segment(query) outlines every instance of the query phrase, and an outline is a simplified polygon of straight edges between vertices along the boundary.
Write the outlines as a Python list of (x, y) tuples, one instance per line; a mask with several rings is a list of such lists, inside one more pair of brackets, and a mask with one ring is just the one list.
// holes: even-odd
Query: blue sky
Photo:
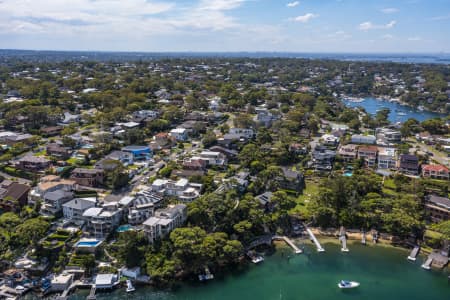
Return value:
[(20, 49), (76, 50), (131, 51), (251, 51), (336, 52), (367, 52), (375, 53), (388, 52), (450, 52), (450, 0), (251, 0), (69, 0), (0, 0), (0, 48)]

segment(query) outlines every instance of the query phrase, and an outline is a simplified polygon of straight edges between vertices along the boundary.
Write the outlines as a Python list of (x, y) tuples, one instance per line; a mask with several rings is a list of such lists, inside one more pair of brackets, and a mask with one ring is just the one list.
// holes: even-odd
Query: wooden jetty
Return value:
[(421, 267), (424, 269), (429, 270), (431, 269), (431, 265), (433, 261), (433, 258), (430, 257), (429, 256), (424, 264), (423, 263)]
[(416, 259), (420, 251), (420, 246), (415, 246), (408, 257), (406, 258), (411, 261), (416, 261)]
[(296, 246), (292, 240), (291, 240), (286, 236), (277, 236), (277, 235), (273, 237), (273, 240), (282, 240), (286, 242), (286, 244), (287, 244), (293, 249), (296, 254), (301, 254), (303, 251)]
[(325, 250), (320, 244), (319, 242), (313, 233), (309, 228), (306, 228), (306, 230), (309, 235), (311, 240), (316, 246), (318, 252), (324, 252)]

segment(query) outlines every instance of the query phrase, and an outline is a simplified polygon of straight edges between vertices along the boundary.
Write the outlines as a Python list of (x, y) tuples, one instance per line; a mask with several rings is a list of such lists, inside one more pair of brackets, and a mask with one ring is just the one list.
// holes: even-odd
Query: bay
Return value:
[[(339, 245), (335, 243), (324, 243), (325, 252), (317, 253), (309, 241), (305, 241), (305, 254), (295, 255), (290, 248), (279, 248), (272, 256), (267, 256), (264, 262), (258, 265), (251, 265), (244, 271), (224, 275), (206, 283), (187, 283), (172, 291), (160, 291), (147, 287), (139, 287), (135, 293), (126, 295), (124, 288), (108, 293), (97, 293), (98, 300), (134, 299), (187, 300), (223, 300), (227, 299), (242, 300), (256, 299), (261, 300), (293, 299), (316, 300), (331, 299), (338, 300), (342, 299), (391, 300), (406, 299), (411, 300), (420, 299), (435, 300), (450, 299), (450, 283), (447, 278), (449, 274), (447, 270), (437, 270), (427, 271), (421, 268), (424, 257), (419, 257), (416, 262), (411, 262), (406, 259), (408, 252), (404, 249), (387, 246), (364, 246), (356, 242), (349, 244), (350, 253), (341, 253)], [(336, 285), (342, 279), (358, 281), (362, 286), (352, 290), (340, 290)], [(81, 291), (71, 296), (70, 300), (84, 300), (89, 291)]]
[(380, 109), (386, 108), (390, 109), (390, 113), (388, 118), (390, 122), (395, 123), (400, 122), (404, 122), (410, 118), (413, 118), (421, 122), (430, 119), (438, 117), (445, 117), (445, 115), (434, 112), (424, 110), (424, 112), (406, 105), (401, 104), (397, 102), (391, 102), (371, 97), (367, 97), (369, 98), (364, 98), (362, 102), (357, 102), (351, 101), (347, 99), (343, 99), (344, 104), (348, 107), (363, 107), (368, 114), (375, 115)]

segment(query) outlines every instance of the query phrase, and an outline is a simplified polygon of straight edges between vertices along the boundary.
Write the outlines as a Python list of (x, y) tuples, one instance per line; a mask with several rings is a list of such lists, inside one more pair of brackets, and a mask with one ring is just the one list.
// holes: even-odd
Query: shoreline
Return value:
[(351, 98), (360, 98), (364, 100), (362, 101), (355, 101), (356, 103), (361, 102), (368, 98), (372, 98), (378, 101), (385, 102), (394, 103), (411, 108), (417, 111), (417, 112), (421, 112), (424, 111), (437, 114), (444, 116), (446, 113), (444, 112), (431, 109), (425, 106), (423, 106), (424, 110), (420, 110), (416, 107), (409, 103), (405, 102), (398, 98), (392, 99), (393, 98), (387, 99), (383, 98), (383, 96), (370, 95), (358, 96), (350, 96), (346, 95), (345, 97), (338, 97), (341, 101), (350, 99)]

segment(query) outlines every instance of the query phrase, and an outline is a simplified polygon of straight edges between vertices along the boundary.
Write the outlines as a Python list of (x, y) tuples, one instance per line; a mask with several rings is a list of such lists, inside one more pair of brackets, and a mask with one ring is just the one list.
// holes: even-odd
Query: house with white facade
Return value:
[(397, 152), (395, 148), (385, 148), (379, 147), (378, 150), (378, 168), (381, 169), (394, 169), (396, 168), (397, 160)]
[(76, 198), (62, 205), (63, 211), (63, 215), (64, 219), (70, 221), (81, 222), (84, 220), (83, 217), (83, 213), (88, 209), (96, 206), (97, 200), (95, 197), (89, 197), (87, 198)]
[(163, 238), (169, 234), (174, 229), (183, 225), (187, 218), (187, 206), (183, 204), (177, 204), (179, 205), (170, 206), (165, 209), (160, 209), (155, 212), (155, 215), (146, 220), (143, 224), (145, 234), (151, 244), (156, 240)]
[(174, 128), (176, 129), (172, 129), (169, 133), (169, 137), (170, 136), (174, 138), (178, 141), (187, 141), (188, 137), (188, 130), (184, 128)]
[(151, 186), (151, 190), (162, 195), (175, 197), (183, 201), (187, 201), (189, 202), (199, 197), (202, 188), (202, 184), (190, 183), (188, 179), (183, 178), (176, 181), (165, 179), (157, 179), (153, 182)]

